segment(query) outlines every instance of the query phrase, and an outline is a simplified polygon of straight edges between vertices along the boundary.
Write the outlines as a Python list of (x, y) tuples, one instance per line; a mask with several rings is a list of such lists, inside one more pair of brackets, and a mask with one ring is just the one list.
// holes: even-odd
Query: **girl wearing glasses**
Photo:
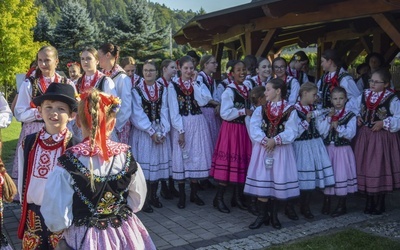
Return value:
[(391, 75), (387, 69), (379, 69), (374, 72), (369, 80), (370, 88), (364, 91), (362, 95), (357, 99), (357, 104), (360, 112), (359, 113), (357, 122), (359, 129), (355, 142), (355, 155), (357, 170), (358, 191), (366, 195), (366, 205), (364, 213), (377, 215), (385, 212), (385, 195), (386, 193), (400, 188), (400, 156), (398, 153), (400, 150), (400, 137), (396, 132), (400, 130), (400, 105), (399, 100), (395, 94), (388, 89), (390, 85)]
[(294, 105), (297, 101), (299, 93), (300, 87), (300, 85), (297, 79), (293, 77), (288, 75), (286, 71), (287, 67), (287, 63), (285, 59), (281, 57), (278, 57), (273, 60), (272, 64), (272, 68), (274, 75), (275, 73), (276, 78), (282, 79), (287, 87), (287, 94), (283, 98), (289, 102), (289, 104)]

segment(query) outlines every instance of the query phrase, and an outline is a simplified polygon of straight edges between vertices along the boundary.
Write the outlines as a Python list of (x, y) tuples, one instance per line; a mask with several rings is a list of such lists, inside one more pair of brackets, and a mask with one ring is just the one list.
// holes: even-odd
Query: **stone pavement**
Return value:
[[(278, 216), (282, 224), (282, 229), (278, 230), (274, 229), (270, 226), (263, 226), (259, 229), (253, 230), (248, 229), (248, 225), (254, 221), (256, 217), (247, 212), (232, 207), (230, 215), (221, 213), (212, 207), (212, 201), (216, 189), (208, 189), (198, 193), (207, 204), (201, 207), (189, 202), (187, 197), (187, 205), (185, 209), (177, 209), (177, 198), (171, 201), (159, 198), (165, 207), (158, 209), (154, 207), (154, 213), (149, 214), (141, 212), (137, 214), (147, 228), (158, 249), (261, 249), (272, 245), (281, 244), (313, 235), (338, 230), (349, 227), (358, 228), (364, 231), (392, 238), (400, 241), (400, 192), (388, 194), (386, 201), (387, 212), (383, 215), (377, 216), (366, 215), (362, 212), (365, 200), (359, 195), (349, 195), (347, 207), (348, 214), (335, 218), (321, 214), (322, 193), (316, 191), (313, 196), (311, 208), (315, 216), (314, 220), (308, 220), (299, 214), (300, 209), (296, 208), (300, 218), (298, 221), (291, 221), (282, 213), (283, 205), (281, 205), (281, 211)], [(5, 204), (4, 215), (4, 228), (10, 242), (16, 249), (21, 249), (21, 242), (17, 237), (18, 222), (20, 217), (20, 209), (18, 203)], [(224, 198), (228, 206), (231, 194), (227, 193)], [(332, 199), (332, 210), (336, 205), (336, 200)], [(189, 187), (186, 192), (189, 194)]]

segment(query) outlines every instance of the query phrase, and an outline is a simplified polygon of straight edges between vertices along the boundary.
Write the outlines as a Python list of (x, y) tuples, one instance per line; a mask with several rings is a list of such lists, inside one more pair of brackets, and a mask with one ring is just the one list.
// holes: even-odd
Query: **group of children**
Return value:
[[(200, 206), (206, 205), (198, 194), (202, 182), (210, 177), (218, 184), (213, 206), (220, 212), (229, 213), (231, 209), (223, 202), (227, 186), (233, 186), (231, 206), (250, 211), (258, 217), (249, 227), (253, 229), (269, 223), (275, 228), (282, 228), (277, 215), (280, 201), (284, 201), (285, 213), (290, 219), (297, 220), (298, 216), (294, 206), (300, 196), (300, 213), (310, 220), (314, 217), (309, 205), (313, 190), (320, 189), (325, 193), (321, 212), (336, 217), (346, 213), (346, 196), (357, 191), (367, 194), (365, 213), (379, 214), (385, 211), (385, 194), (400, 187), (400, 156), (390, 153), (399, 149), (400, 109), (399, 100), (390, 89), (390, 73), (385, 69), (376, 69), (369, 77), (369, 88), (360, 93), (355, 83), (342, 67), (335, 51), (327, 50), (322, 54), (321, 63), (325, 73), (316, 85), (302, 70), (309, 60), (303, 51), (296, 52), (290, 62), (278, 56), (271, 62), (266, 58), (246, 57), (244, 61), (230, 61), (228, 78), (218, 83), (211, 76), (216, 72), (218, 64), (214, 56), (185, 56), (177, 61), (168, 59), (163, 61), (159, 70), (154, 60), (144, 61), (141, 78), (135, 72), (136, 66), (133, 58), (123, 58), (119, 66), (119, 47), (108, 42), (98, 49), (86, 48), (80, 53), (81, 63), (70, 63), (69, 70), (75, 74), (81, 64), (83, 71), (82, 76), (70, 80), (62, 77), (55, 72), (58, 61), (57, 50), (49, 45), (41, 48), (37, 55), (37, 68), (31, 72), (20, 88), (14, 111), (15, 116), (23, 125), (13, 175), (18, 177), (18, 189), (22, 206), (22, 215), (18, 234), (23, 240), (23, 249), (45, 248), (53, 250), (59, 242), (77, 249), (85, 245), (91, 249), (110, 248), (155, 248), (145, 228), (134, 213), (140, 210), (151, 213), (154, 207), (162, 208), (157, 192), (161, 181), (161, 196), (166, 199), (178, 198), (177, 206), (181, 209), (186, 207), (186, 179), (190, 182), (190, 202)], [(339, 196), (338, 206), (332, 212), (330, 206), (332, 196)], [(102, 231), (107, 237), (98, 238)], [(173, 183), (178, 182), (178, 191)], [(78, 105), (74, 97), (80, 98)]]

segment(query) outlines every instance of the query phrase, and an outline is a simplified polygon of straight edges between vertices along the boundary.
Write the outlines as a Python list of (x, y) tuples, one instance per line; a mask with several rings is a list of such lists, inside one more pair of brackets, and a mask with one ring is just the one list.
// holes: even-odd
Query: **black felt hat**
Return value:
[(72, 111), (76, 111), (77, 107), (77, 102), (75, 98), (75, 91), (73, 87), (69, 84), (63, 83), (58, 83), (53, 82), (49, 86), (44, 94), (36, 97), (32, 100), (33, 102), (36, 106), (40, 106), (43, 101), (48, 100), (60, 101), (65, 103), (68, 104)]

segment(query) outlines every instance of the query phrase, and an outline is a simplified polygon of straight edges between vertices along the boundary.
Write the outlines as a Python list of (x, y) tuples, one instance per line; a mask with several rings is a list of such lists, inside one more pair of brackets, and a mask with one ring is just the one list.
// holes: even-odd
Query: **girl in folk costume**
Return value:
[(296, 51), (298, 52), (294, 53), (288, 65), (287, 70), (288, 75), (293, 77), (297, 79), (300, 85), (300, 86), (304, 83), (309, 82), (309, 80), (307, 74), (302, 70), (305, 65), (308, 65), (309, 61), (308, 57), (304, 51)]
[[(111, 78), (108, 77), (96, 68), (98, 67), (99, 61), (98, 53), (96, 49), (92, 47), (88, 47), (83, 50), (80, 54), (81, 60), (81, 64), (84, 72), (82, 76), (78, 80), (76, 86), (78, 93), (83, 93), (93, 88), (95, 88), (108, 94), (116, 96), (116, 92), (115, 85)], [(82, 141), (82, 134), (81, 130), (77, 126), (75, 120), (72, 125), (72, 129), (74, 136), (74, 144), (78, 143)], [(116, 140), (116, 136), (114, 136), (114, 140)]]
[(257, 86), (264, 86), (264, 88), (266, 84), (272, 77), (272, 67), (270, 62), (267, 58), (259, 57), (257, 60), (257, 65), (256, 69), (257, 75), (253, 76), (249, 79), (246, 80), (245, 83), (253, 88)]
[(213, 156), (210, 174), (218, 183), (218, 188), (217, 193), (212, 204), (221, 212), (226, 213), (230, 213), (229, 209), (225, 204), (223, 198), (227, 185), (230, 183), (234, 185), (234, 193), (231, 202), (231, 206), (237, 206), (242, 210), (248, 209), (243, 202), (243, 188), (250, 159), (251, 153), (251, 142), (246, 128), (245, 121), (246, 116), (251, 116), (253, 111), (250, 109), (249, 92), (249, 87), (243, 84), (246, 76), (246, 71), (245, 64), (241, 61), (236, 61), (232, 66), (231, 70), (234, 81), (229, 85), (222, 95), (220, 115), (223, 120)]
[[(172, 82), (173, 77), (175, 77), (177, 73), (177, 66), (175, 61), (171, 59), (167, 59), (163, 60), (160, 66), (162, 76), (156, 81), (159, 83), (163, 85), (164, 87), (164, 91), (168, 92), (168, 86), (173, 83)], [(173, 199), (173, 197), (179, 197), (179, 193), (176, 189), (174, 185), (174, 181), (172, 177), (172, 167), (171, 165), (169, 174), (168, 185), (166, 180), (161, 180), (161, 186), (160, 195), (165, 199)], [(172, 147), (172, 140), (168, 139), (171, 143), (171, 149)], [(168, 120), (170, 123), (169, 114), (168, 116)], [(166, 136), (170, 136), (169, 132)]]
[(167, 93), (166, 89), (163, 85), (156, 81), (157, 73), (156, 65), (154, 60), (146, 60), (143, 66), (143, 74), (144, 78), (137, 84), (133, 90), (133, 102), (131, 122), (134, 126), (131, 138), (132, 154), (141, 165), (145, 176), (147, 186), (148, 194), (142, 211), (151, 213), (153, 210), (151, 205), (160, 209), (162, 205), (157, 196), (158, 181), (169, 179), (171, 164), (171, 143), (168, 134), (170, 130), (169, 116), (167, 102)]
[(200, 82), (196, 81), (197, 76), (190, 56), (184, 56), (179, 61), (180, 68), (182, 75), (178, 79), (176, 83), (172, 81), (168, 88), (168, 105), (170, 113), (171, 124), (173, 128), (171, 133), (172, 143), (172, 161), (173, 179), (179, 181), (179, 197), (178, 208), (185, 208), (186, 195), (185, 194), (185, 179), (189, 179), (191, 188), (190, 201), (200, 206), (205, 204), (198, 196), (197, 193), (199, 187), (198, 180), (207, 178), (209, 175), (209, 170), (211, 163), (211, 140), (207, 122), (201, 111), (200, 107), (205, 105), (209, 100), (209, 92), (206, 86)]
[(373, 73), (369, 81), (370, 85), (370, 89), (365, 90), (357, 100), (360, 110), (357, 123), (359, 127), (359, 130), (355, 140), (355, 156), (357, 167), (357, 173), (358, 189), (360, 193), (365, 193), (367, 197), (366, 206), (364, 212), (370, 214), (380, 214), (385, 212), (385, 195), (386, 193), (400, 188), (400, 156), (398, 153), (400, 149), (400, 141), (399, 134), (395, 132), (400, 131), (400, 102), (396, 95), (387, 88), (390, 86), (391, 77), (390, 72), (386, 69), (379, 69)]
[[(278, 205), (278, 200), (286, 200), (299, 196), (299, 188), (295, 157), (292, 144), (298, 133), (298, 125), (299, 119), (293, 106), (283, 99), (286, 94), (286, 85), (282, 79), (275, 78), (269, 81), (266, 86), (265, 96), (268, 104), (256, 108), (251, 118), (250, 125), (250, 135), (255, 142), (253, 146), (244, 192), (258, 198), (259, 210), (259, 214), (257, 218), (249, 227), (251, 229), (259, 228), (263, 224), (268, 225), (270, 221), (272, 226), (277, 229), (281, 228), (281, 224), (277, 217)], [(270, 200), (270, 209), (268, 212), (267, 205), (268, 200)]]
[(352, 104), (355, 100), (361, 94), (356, 85), (353, 79), (341, 66), (341, 62), (340, 58), (335, 50), (329, 49), (322, 53), (321, 61), (321, 65), (325, 73), (322, 77), (317, 84), (319, 92), (319, 96), (322, 102), (322, 108), (328, 108), (332, 107), (331, 99), (330, 94), (332, 89), (337, 86), (341, 86), (346, 90), (348, 98), (348, 102), (346, 104), (346, 109), (349, 110), (355, 111), (355, 107), (352, 107)]
[(114, 82), (117, 95), (122, 101), (121, 108), (117, 116), (117, 121), (115, 126), (115, 130), (117, 134), (119, 141), (123, 143), (127, 144), (130, 134), (131, 126), (130, 119), (132, 112), (131, 108), (132, 106), (132, 93), (131, 95), (132, 83), (131, 79), (125, 72), (122, 67), (117, 64), (119, 57), (119, 47), (110, 43), (106, 43), (99, 47), (98, 53), (100, 66), (102, 68), (102, 72), (112, 79)]
[(328, 187), (324, 189), (324, 204), (322, 210), (322, 214), (330, 214), (330, 210), (331, 196), (335, 195), (339, 197), (339, 201), (337, 207), (331, 214), (332, 217), (336, 217), (346, 213), (346, 200), (347, 194), (357, 192), (357, 185), (356, 164), (353, 151), (350, 145), (352, 138), (356, 135), (357, 120), (354, 113), (345, 109), (345, 104), (347, 101), (347, 94), (345, 89), (341, 87), (335, 87), (331, 93), (331, 99), (334, 111), (329, 114), (327, 118), (320, 121), (321, 134), (323, 135), (325, 144), (334, 170), (335, 182), (335, 187)]
[(221, 102), (221, 98), (222, 94), (225, 90), (227, 86), (231, 83), (233, 83), (233, 78), (231, 72), (230, 72), (233, 65), (236, 61), (237, 60), (229, 60), (226, 65), (227, 72), (226, 77), (226, 78), (221, 81), (219, 81), (217, 82), (216, 95), (216, 99), (220, 104)]
[(82, 76), (81, 71), (81, 67), (79, 63), (77, 62), (69, 62), (67, 65), (68, 70), (70, 79), (74, 84), (76, 84), (79, 78)]
[(297, 79), (293, 77), (288, 75), (286, 71), (287, 65), (287, 63), (285, 59), (281, 57), (277, 57), (272, 61), (272, 65), (273, 73), (275, 74), (276, 78), (278, 78), (282, 79), (287, 86), (287, 94), (283, 98), (289, 102), (289, 104), (293, 105), (297, 102), (300, 86), (300, 85)]
[[(19, 148), (25, 136), (39, 131), (43, 127), (44, 122), (36, 106), (32, 101), (32, 99), (43, 94), (52, 82), (61, 83), (66, 83), (74, 86), (74, 84), (66, 78), (56, 73), (56, 68), (59, 62), (57, 50), (51, 46), (45, 46), (40, 48), (37, 54), (37, 63), (38, 67), (32, 72), (30, 76), (25, 79), (20, 88), (14, 111), (15, 118), (19, 121), (23, 123), (17, 146)], [(18, 162), (17, 151), (14, 159), (12, 177), (16, 179), (18, 175)]]
[[(17, 193), (17, 189), (14, 182), (8, 174), (4, 164), (2, 160), (2, 146), (1, 135), (0, 138), (0, 250), (11, 250), (13, 249), (9, 244), (5, 235), (3, 231), (3, 202), (12, 202), (14, 197)], [(12, 117), (12, 113), (10, 108), (7, 102), (2, 93), (0, 93), (0, 129), (3, 129), (7, 127), (11, 124)]]
[(212, 78), (211, 74), (215, 73), (217, 69), (218, 64), (214, 56), (210, 55), (204, 55), (200, 60), (200, 66), (201, 70), (198, 75), (197, 80), (203, 83), (208, 89), (210, 93), (210, 99), (206, 105), (201, 108), (202, 112), (206, 119), (210, 130), (212, 147), (212, 151), (214, 150), (215, 144), (217, 140), (219, 131), (221, 124), (220, 115), (219, 117), (220, 109), (220, 104), (217, 100), (216, 81)]
[(100, 92), (94, 88), (80, 95), (77, 121), (85, 138), (82, 142), (66, 150), (64, 154), (60, 157), (54, 171), (49, 177), (43, 196), (47, 203), (41, 207), (41, 211), (44, 216), (46, 224), (52, 232), (62, 232), (63, 238), (62, 242), (74, 249), (156, 249), (145, 227), (134, 213), (138, 212), (143, 205), (146, 194), (145, 180), (140, 166), (133, 158), (128, 145), (111, 141), (109, 137), (116, 122), (116, 117), (121, 101), (116, 97)]
[[(300, 88), (300, 99), (295, 106), (300, 120), (298, 126), (298, 136), (293, 145), (295, 153), (298, 173), (300, 192), (301, 213), (308, 219), (314, 218), (309, 206), (312, 193), (316, 188), (325, 189), (323, 188), (335, 185), (335, 180), (332, 165), (320, 133), (320, 123), (321, 115), (317, 116), (314, 110), (313, 104), (318, 98), (317, 94), (318, 90), (314, 83), (304, 83)], [(285, 209), (285, 213), (291, 220), (299, 220), (296, 213), (292, 202), (288, 201)]]
[(372, 52), (365, 57), (365, 63), (367, 67), (367, 71), (362, 73), (360, 77), (356, 82), (358, 88), (361, 93), (365, 90), (369, 88), (369, 84), (368, 80), (369, 80), (372, 74), (372, 73), (381, 68), (387, 67), (388, 66), (384, 57), (384, 56), (379, 53), (375, 52)]
[(135, 87), (135, 86), (140, 79), (140, 76), (136, 74), (136, 71), (137, 67), (136, 62), (134, 58), (130, 56), (122, 58), (121, 57), (120, 65), (124, 70), (129, 77), (130, 77), (132, 85), (132, 88)]
[[(66, 148), (72, 146), (72, 134), (67, 128), (67, 123), (75, 117), (76, 104), (74, 87), (66, 84), (51, 83), (43, 95), (35, 97), (33, 101), (44, 120), (45, 125), (39, 132), (31, 134), (25, 137), (21, 146), (18, 150), (19, 163), (18, 190), (22, 207), (21, 218), (18, 229), (18, 236), (22, 241), (22, 249), (54, 249), (61, 237), (61, 232), (50, 232), (44, 223), (44, 219), (40, 210), (41, 205), (48, 201), (42, 198), (48, 176), (53, 171), (57, 158), (63, 154)], [(56, 193), (62, 197), (61, 192)]]

